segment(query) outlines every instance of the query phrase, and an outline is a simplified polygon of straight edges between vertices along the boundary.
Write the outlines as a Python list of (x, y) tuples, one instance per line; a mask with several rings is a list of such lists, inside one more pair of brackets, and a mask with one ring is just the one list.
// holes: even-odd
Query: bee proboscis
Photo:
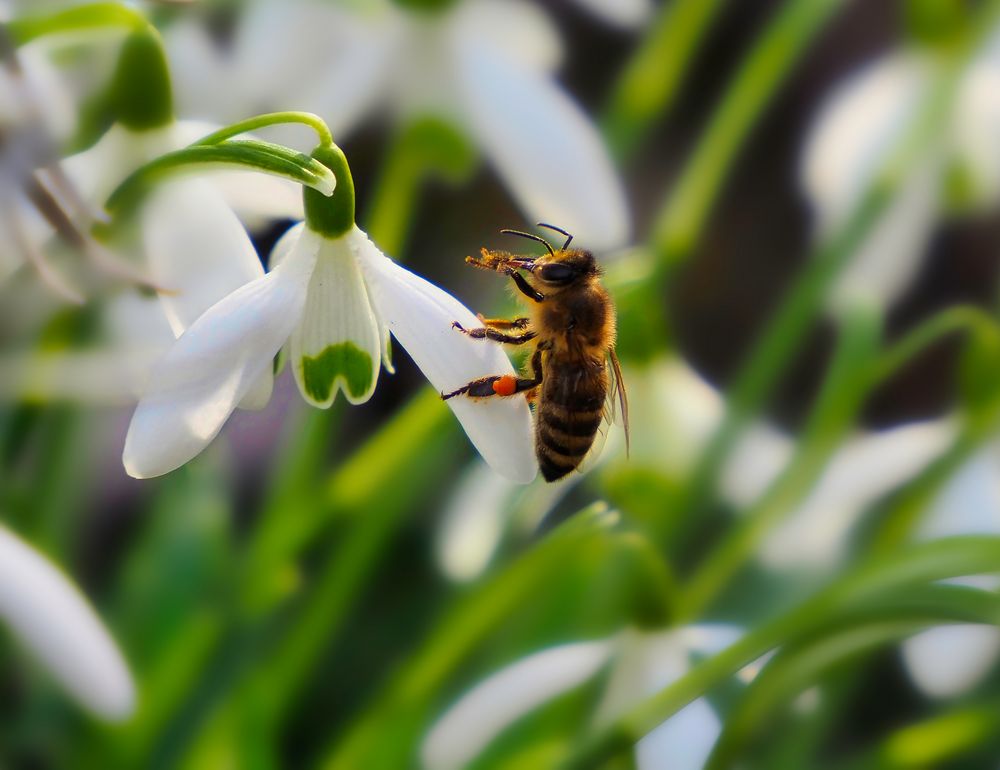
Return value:
[(536, 257), (482, 248), (480, 257), (466, 257), (468, 264), (509, 276), (528, 305), (528, 316), (510, 320), (479, 317), (483, 327), (467, 330), (456, 322), (455, 329), (473, 338), (513, 345), (534, 344), (526, 376), (497, 375), (476, 380), (443, 397), (507, 397), (523, 394), (535, 404), (535, 446), (539, 468), (546, 481), (556, 481), (579, 467), (590, 451), (617, 395), (628, 445), (628, 403), (618, 359), (615, 353), (616, 317), (612, 301), (600, 281), (601, 271), (591, 251), (570, 248), (573, 237), (563, 229), (539, 222), (538, 226), (550, 229), (567, 237), (563, 247), (556, 249), (540, 236), (514, 230), (500, 231), (543, 243), (548, 254)]

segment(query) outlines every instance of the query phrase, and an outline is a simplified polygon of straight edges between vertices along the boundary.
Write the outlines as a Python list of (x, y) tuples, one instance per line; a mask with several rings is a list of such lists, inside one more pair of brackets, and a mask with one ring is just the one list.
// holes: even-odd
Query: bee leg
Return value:
[(520, 335), (510, 335), (496, 329), (487, 327), (472, 329), (466, 329), (457, 322), (453, 322), (452, 326), (460, 332), (474, 339), (488, 339), (502, 343), (515, 345), (527, 343), (532, 340), (537, 336), (535, 332), (529, 331)]
[(523, 329), (529, 326), (531, 319), (526, 317), (522, 317), (510, 320), (504, 319), (493, 319), (487, 318), (481, 314), (477, 314), (477, 317), (482, 324), (497, 329)]
[(545, 296), (534, 289), (521, 274), (510, 269), (507, 274), (511, 277), (519, 291), (536, 302), (541, 302), (545, 300)]
[(504, 397), (535, 390), (542, 383), (541, 351), (536, 351), (532, 358), (532, 365), (534, 377), (528, 378), (505, 375), (492, 376), (475, 380), (448, 394), (441, 393), (442, 400), (448, 400), (456, 396), (465, 395), (474, 398), (483, 398), (495, 396)]

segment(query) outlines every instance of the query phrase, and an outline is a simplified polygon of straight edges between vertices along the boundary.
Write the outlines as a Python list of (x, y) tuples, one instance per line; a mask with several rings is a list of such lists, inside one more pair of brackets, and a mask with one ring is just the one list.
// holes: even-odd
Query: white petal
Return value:
[(960, 82), (955, 108), (953, 128), (958, 160), (963, 164), (963, 170), (970, 175), (974, 185), (973, 192), (979, 205), (986, 206), (995, 205), (1000, 197), (1000, 144), (995, 140), (1000, 131), (1000, 57), (995, 49), (977, 59)]
[(723, 471), (721, 484), (727, 499), (742, 508), (748, 507), (769, 487), (792, 459), (795, 448), (793, 439), (778, 429), (766, 423), (758, 423), (750, 426), (738, 440)]
[(264, 271), (253, 246), (242, 225), (218, 192), (203, 180), (184, 179), (162, 186), (146, 205), (143, 212), (143, 233), (145, 250), (154, 281), (166, 290), (160, 297), (174, 333), (178, 336), (211, 306), (241, 286), (262, 276)]
[(761, 550), (761, 559), (772, 568), (799, 567), (816, 570), (832, 568), (842, 557), (850, 531), (866, 508), (878, 499), (916, 475), (949, 446), (955, 434), (955, 426), (951, 421), (942, 420), (911, 424), (851, 439), (838, 451), (808, 498), (767, 540)]
[(115, 644), (86, 600), (72, 583), (52, 564), (6, 529), (0, 527), (0, 617), (27, 648), (45, 665), (68, 692), (84, 706), (105, 719), (117, 721), (127, 718), (135, 708), (135, 692), (127, 666)]
[(596, 129), (584, 112), (558, 84), (487, 46), (477, 46), (475, 40), (459, 39), (455, 43), (458, 54), (461, 94), (473, 132), (497, 168), (499, 174), (531, 218), (556, 224), (575, 234), (580, 245), (597, 250), (608, 250), (626, 243), (630, 236), (629, 216), (622, 184)]
[[(802, 186), (815, 210), (820, 234), (828, 234), (843, 225), (862, 193), (915, 114), (933, 73), (932, 61), (913, 52), (889, 55), (858, 71), (841, 85), (820, 111), (807, 140), (800, 169)], [(841, 304), (854, 298), (889, 303), (908, 287), (917, 270), (938, 206), (938, 177), (941, 165), (940, 149), (932, 150), (904, 183), (901, 194), (873, 230), (842, 275), (833, 302)]]
[(291, 333), (303, 310), (307, 286), (319, 245), (317, 237), (306, 229), (287, 259), (267, 275), (241, 287), (202, 315), (181, 337), (156, 367), (150, 386), (132, 417), (122, 459), (128, 474), (140, 478), (165, 474), (192, 459), (215, 437), (230, 414), (272, 364), (273, 358)]
[(651, 15), (653, 8), (651, 0), (575, 0), (579, 5), (607, 22), (623, 28), (635, 28), (648, 20)]
[[(180, 16), (165, 28), (163, 33), (170, 66), (176, 105), (178, 113), (204, 120), (211, 119), (225, 123), (235, 122), (253, 114), (247, 81), (238, 78), (231, 56), (217, 45), (208, 30), (192, 16)], [(260, 56), (276, 58), (280, 55), (276, 49), (268, 47), (259, 52)]]
[(304, 312), (291, 337), (290, 361), (295, 378), (304, 399), (315, 406), (326, 408), (332, 404), (339, 389), (354, 404), (364, 403), (370, 398), (376, 386), (382, 355), (380, 330), (371, 307), (361, 272), (348, 239), (323, 239), (309, 286)]
[(992, 670), (1000, 653), (1000, 629), (993, 626), (964, 624), (935, 627), (919, 633), (903, 643), (902, 652), (906, 668), (917, 687), (930, 697), (944, 698), (957, 696), (972, 688)]
[(938, 494), (925, 517), (917, 535), (922, 539), (929, 540), (947, 536), (977, 534), (990, 535), (1000, 534), (1000, 460), (997, 444), (989, 445), (966, 462), (949, 480)]
[(600, 726), (608, 724), (630, 708), (682, 676), (688, 670), (688, 651), (683, 636), (675, 629), (659, 633), (651, 633), (629, 629), (620, 634), (615, 655), (615, 661), (604, 694), (595, 716), (595, 723)]
[[(475, 40), (478, 45), (487, 45), (498, 48), (522, 64), (540, 72), (551, 72), (561, 63), (563, 56), (563, 46), (558, 31), (547, 13), (537, 5), (521, 0), (475, 0), (457, 5), (449, 20), (453, 27), (452, 33), (460, 38)], [(624, 4), (641, 2), (645, 0), (621, 0)]]
[(432, 728), (422, 746), (421, 755), (424, 766), (430, 770), (457, 770), (464, 767), (482, 751), (496, 736), (522, 716), (548, 701), (588, 680), (607, 662), (612, 646), (608, 640), (564, 645), (544, 650), (526, 657), (486, 679), (465, 695), (444, 714)]
[(482, 463), (476, 462), (467, 471), (448, 500), (435, 541), (437, 561), (445, 575), (455, 581), (466, 582), (478, 577), (485, 569), (499, 544), (505, 523), (507, 504), (518, 488)]
[(683, 708), (640, 740), (636, 747), (636, 759), (638, 770), (659, 770), (664, 767), (673, 770), (702, 770), (721, 731), (721, 722), (705, 698), (699, 698)]
[[(452, 328), (454, 320), (469, 328), (478, 324), (476, 317), (451, 295), (388, 259), (360, 231), (355, 230), (357, 253), (375, 310), (438, 392), (449, 393), (473, 380), (487, 376), (513, 374), (514, 370), (500, 346), (472, 339)], [(512, 481), (527, 484), (536, 474), (530, 412), (524, 398), (473, 399), (456, 396), (447, 402), (457, 416), (475, 447), (494, 470)]]

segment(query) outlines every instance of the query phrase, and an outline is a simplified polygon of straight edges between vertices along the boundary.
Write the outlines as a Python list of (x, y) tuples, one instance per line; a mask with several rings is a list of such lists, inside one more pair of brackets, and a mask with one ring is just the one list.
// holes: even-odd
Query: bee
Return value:
[(615, 348), (616, 318), (613, 304), (601, 281), (601, 271), (591, 251), (569, 248), (574, 237), (559, 227), (541, 223), (537, 224), (567, 237), (561, 248), (555, 250), (546, 239), (530, 233), (506, 229), (500, 232), (543, 243), (548, 253), (536, 258), (483, 248), (479, 257), (466, 257), (466, 262), (476, 267), (507, 275), (528, 305), (528, 316), (511, 320), (479, 318), (483, 327), (467, 329), (456, 321), (452, 327), (466, 336), (512, 345), (534, 344), (529, 361), (530, 376), (497, 375), (476, 380), (441, 398), (467, 397), (480, 398), (524, 394), (535, 407), (535, 447), (539, 468), (546, 481), (556, 481), (578, 468), (594, 446), (604, 420), (613, 416), (615, 394), (619, 403), (628, 447), (628, 401)]

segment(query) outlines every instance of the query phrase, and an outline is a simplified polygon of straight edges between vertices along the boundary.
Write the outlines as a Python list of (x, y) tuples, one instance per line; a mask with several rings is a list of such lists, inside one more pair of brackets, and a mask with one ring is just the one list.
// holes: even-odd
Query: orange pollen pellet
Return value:
[(513, 395), (516, 391), (516, 377), (509, 375), (499, 377), (493, 384), (492, 388), (497, 395), (504, 396), (508, 396)]

